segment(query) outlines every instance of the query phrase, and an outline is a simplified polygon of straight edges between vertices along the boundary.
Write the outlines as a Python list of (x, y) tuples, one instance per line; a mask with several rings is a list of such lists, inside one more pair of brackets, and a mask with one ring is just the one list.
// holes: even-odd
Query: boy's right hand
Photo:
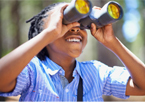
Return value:
[(44, 18), (44, 26), (45, 30), (49, 32), (52, 31), (52, 33), (54, 37), (53, 41), (61, 37), (71, 28), (76, 26), (80, 26), (81, 25), (77, 22), (72, 23), (67, 25), (62, 24), (63, 14), (63, 10), (69, 5), (67, 4), (64, 4), (60, 5), (56, 7), (52, 10), (48, 12), (48, 16), (45, 20)]

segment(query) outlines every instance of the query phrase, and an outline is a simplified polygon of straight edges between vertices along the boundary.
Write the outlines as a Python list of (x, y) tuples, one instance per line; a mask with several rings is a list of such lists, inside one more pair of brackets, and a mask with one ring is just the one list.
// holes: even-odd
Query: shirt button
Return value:
[(69, 89), (64, 90), (67, 92), (69, 92)]
[(62, 74), (62, 71), (59, 72)]
[(73, 100), (75, 100), (75, 97), (73, 97)]

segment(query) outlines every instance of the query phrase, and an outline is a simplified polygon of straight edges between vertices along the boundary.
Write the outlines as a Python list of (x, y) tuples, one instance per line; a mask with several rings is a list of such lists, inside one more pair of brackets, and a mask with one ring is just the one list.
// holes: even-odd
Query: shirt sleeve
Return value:
[(126, 99), (130, 97), (125, 95), (126, 90), (126, 86), (129, 78), (130, 76), (130, 75), (126, 68), (120, 67), (114, 66), (116, 67), (111, 68), (110, 72), (109, 70), (108, 73), (106, 77), (106, 78), (103, 83), (104, 83), (103, 92), (104, 95), (112, 95), (119, 98)]
[(13, 91), (12, 92), (4, 93), (0, 92), (0, 96), (8, 97), (9, 96), (15, 96), (19, 95), (23, 92), (27, 90), (27, 89), (30, 84), (30, 79), (28, 67), (27, 65), (19, 75), (17, 78), (16, 86), (15, 87)]

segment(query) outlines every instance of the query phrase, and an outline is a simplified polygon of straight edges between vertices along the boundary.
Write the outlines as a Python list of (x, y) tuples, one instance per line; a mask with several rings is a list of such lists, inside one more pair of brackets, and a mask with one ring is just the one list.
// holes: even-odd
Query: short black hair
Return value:
[[(34, 37), (40, 33), (45, 29), (43, 27), (44, 21), (42, 20), (50, 15), (47, 15), (47, 11), (48, 12), (54, 8), (55, 7), (59, 5), (60, 4), (66, 3), (64, 2), (58, 2), (60, 3), (55, 3), (50, 5), (46, 7), (38, 14), (30, 19), (26, 21), (26, 23), (31, 22), (30, 28), (29, 29), (28, 38), (29, 40)], [(46, 48), (46, 47), (42, 49), (37, 55), (37, 57), (41, 60), (45, 60), (47, 56), (48, 58), (49, 56), (48, 52)]]

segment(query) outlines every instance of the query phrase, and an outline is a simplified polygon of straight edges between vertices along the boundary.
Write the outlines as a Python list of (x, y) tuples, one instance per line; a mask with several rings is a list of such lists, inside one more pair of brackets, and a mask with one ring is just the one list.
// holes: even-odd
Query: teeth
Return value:
[(66, 41), (73, 42), (80, 42), (80, 39), (69, 39)]

